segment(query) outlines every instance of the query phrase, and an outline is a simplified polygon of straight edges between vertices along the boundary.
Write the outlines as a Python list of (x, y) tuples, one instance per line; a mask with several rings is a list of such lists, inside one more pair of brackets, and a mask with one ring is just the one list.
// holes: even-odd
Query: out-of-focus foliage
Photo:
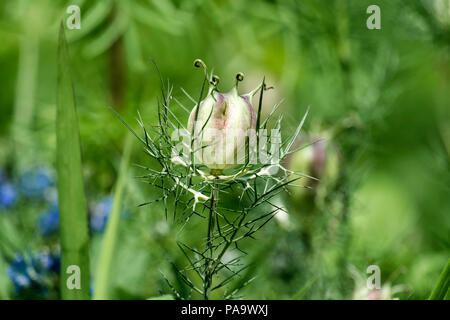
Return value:
[[(364, 296), (366, 269), (371, 263), (380, 266), (384, 291), (379, 296), (386, 298), (428, 298), (450, 254), (450, 5), (448, 0), (383, 1), (375, 0), (280, 0), (251, 2), (235, 0), (214, 1), (200, 0), (105, 0), (99, 1), (5, 0), (0, 2), (0, 185), (0, 298), (24, 298), (16, 284), (35, 284), (38, 289), (26, 297), (59, 297), (53, 282), (53, 263), (41, 278), (10, 277), (21, 274), (20, 268), (43, 252), (58, 252), (56, 176), (55, 166), (56, 62), (58, 28), (60, 21), (69, 17), (65, 9), (73, 3), (81, 7), (81, 30), (67, 30), (78, 111), (85, 186), (91, 225), (91, 270), (95, 270), (103, 235), (102, 230), (111, 208), (106, 204), (116, 182), (127, 128), (106, 108), (111, 105), (132, 125), (139, 111), (146, 124), (157, 123), (157, 102), (160, 85), (152, 60), (174, 87), (173, 94), (185, 105), (194, 106), (180, 89), (198, 97), (202, 80), (192, 66), (194, 59), (201, 58), (221, 76), (220, 89), (230, 89), (235, 74), (240, 71), (246, 75), (240, 90), (247, 92), (258, 84), (263, 76), (274, 89), (266, 92), (263, 113), (284, 98), (280, 108), (287, 133), (300, 120), (307, 107), (311, 107), (305, 126), (309, 138), (298, 142), (326, 138), (326, 151), (314, 144), (300, 151), (306, 156), (290, 160), (290, 165), (322, 175), (320, 182), (301, 180), (299, 184), (310, 187), (292, 191), (276, 200), (290, 212), (266, 226), (255, 240), (247, 241), (243, 249), (251, 266), (231, 284), (231, 289), (257, 276), (240, 294), (245, 298), (298, 299), (347, 299)], [(141, 207), (137, 206), (158, 197), (154, 190), (133, 177), (143, 173), (135, 166), (126, 179), (121, 215), (108, 285), (112, 298), (146, 298), (172, 293), (160, 272), (167, 276), (181, 294), (189, 297), (189, 290), (177, 276), (171, 262), (180, 269), (187, 266), (183, 254), (176, 245), (180, 227), (165, 217), (163, 202)], [(190, 243), (203, 242), (204, 221), (198, 218), (182, 232)], [(378, 4), (381, 10), (381, 31), (366, 28), (367, 6)], [(137, 146), (131, 156), (131, 162), (150, 167), (155, 164)], [(40, 290), (44, 283), (53, 294)], [(181, 108), (177, 116), (188, 119)]]

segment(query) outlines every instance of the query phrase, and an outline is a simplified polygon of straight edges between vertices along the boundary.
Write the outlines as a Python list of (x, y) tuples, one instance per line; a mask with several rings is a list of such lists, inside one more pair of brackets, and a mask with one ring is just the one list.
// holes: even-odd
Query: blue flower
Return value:
[(102, 232), (105, 227), (112, 208), (112, 196), (107, 196), (98, 202), (94, 205), (90, 217), (90, 225), (93, 231), (98, 232)]
[(9, 265), (7, 269), (7, 274), (14, 284), (16, 292), (20, 292), (25, 288), (31, 287), (32, 281), (27, 270), (27, 263), (23, 257), (19, 255), (16, 255)]
[(57, 286), (57, 279), (60, 267), (60, 253), (44, 251), (31, 255), (24, 255), (16, 254), (10, 263), (7, 269), (7, 274), (13, 283), (16, 295), (29, 294), (35, 294), (39, 295), (48, 293), (51, 288)]
[(52, 253), (45, 251), (44, 252), (40, 252), (33, 256), (31, 260), (33, 266), (35, 270), (39, 273), (43, 273), (51, 271), (58, 273), (60, 268), (60, 258), (59, 254)]
[(47, 190), (53, 186), (52, 180), (50, 176), (49, 170), (41, 168), (42, 169), (38, 169), (26, 172), (20, 179), (20, 187), (23, 194), (29, 197), (35, 197), (42, 198), (45, 194)]
[(5, 209), (7, 209), (11, 207), (16, 203), (17, 199), (17, 192), (14, 186), (10, 183), (6, 181), (0, 181), (0, 208)]
[(52, 206), (49, 211), (48, 211), (41, 215), (41, 216), (39, 220), (39, 228), (42, 235), (46, 236), (50, 235), (54, 233), (58, 230), (59, 224), (59, 214), (58, 207), (54, 205), (52, 205)]

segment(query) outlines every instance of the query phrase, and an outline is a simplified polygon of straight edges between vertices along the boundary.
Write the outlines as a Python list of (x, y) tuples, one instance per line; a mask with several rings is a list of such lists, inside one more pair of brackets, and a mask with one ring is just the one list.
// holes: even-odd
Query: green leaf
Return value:
[(103, 300), (108, 298), (108, 284), (110, 283), (111, 263), (115, 249), (119, 226), (124, 190), (125, 182), (129, 166), (129, 163), (132, 146), (132, 135), (130, 132), (126, 139), (124, 151), (120, 165), (118, 179), (114, 191), (114, 195), (112, 211), (108, 220), (100, 251), (99, 261), (98, 261), (94, 286), (94, 299), (99, 300)]
[(285, 149), (284, 153), (287, 154), (288, 154), (292, 146), (296, 141), (302, 128), (309, 111), (310, 108), (308, 106), (307, 110), (304, 115), (296, 130), (294, 134), (289, 140), (288, 144)]
[(302, 300), (305, 295), (311, 288), (316, 281), (317, 280), (317, 276), (311, 279), (295, 294), (292, 298), (292, 300)]
[(444, 300), (448, 291), (450, 284), (450, 258), (442, 272), (439, 280), (435, 286), (429, 298), (429, 300)]
[(127, 27), (128, 22), (126, 16), (122, 14), (118, 14), (110, 24), (104, 29), (100, 35), (89, 42), (84, 51), (87, 57), (93, 58), (104, 53), (122, 36), (125, 31)]
[[(89, 241), (87, 217), (86, 202), (83, 183), (80, 141), (74, 88), (71, 76), (69, 52), (62, 21), (59, 33), (57, 87), (57, 105), (56, 126), (57, 148), (58, 199), (60, 219), (60, 235), (62, 260), (61, 271), (61, 294), (63, 299), (89, 299), (90, 279), (89, 254)], [(75, 265), (80, 269), (80, 281), (81, 287), (69, 289), (68, 285), (76, 274), (66, 274), (67, 267)]]

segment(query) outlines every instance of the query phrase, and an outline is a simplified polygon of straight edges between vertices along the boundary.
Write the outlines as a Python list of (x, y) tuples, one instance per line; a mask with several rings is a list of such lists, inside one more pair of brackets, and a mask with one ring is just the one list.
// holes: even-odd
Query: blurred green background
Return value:
[[(289, 166), (319, 177), (321, 182), (302, 181), (310, 190), (293, 190), (277, 200), (290, 212), (269, 223), (254, 240), (245, 242), (246, 261), (251, 267), (230, 288), (257, 277), (240, 292), (245, 299), (345, 299), (370, 297), (365, 288), (366, 268), (373, 263), (381, 268), (383, 298), (420, 299), (428, 297), (450, 255), (450, 0), (383, 1), (373, 0), (267, 1), (207, 0), (104, 0), (100, 1), (2, 0), (0, 9), (0, 298), (58, 298), (58, 219), (55, 162), (55, 115), (58, 24), (69, 17), (66, 8), (74, 4), (81, 8), (81, 29), (67, 30), (78, 110), (85, 184), (91, 231), (91, 261), (95, 269), (104, 227), (108, 217), (127, 130), (107, 107), (114, 107), (130, 124), (135, 124), (138, 109), (145, 123), (156, 123), (160, 83), (152, 59), (174, 87), (173, 95), (192, 108), (181, 87), (195, 97), (199, 95), (202, 77), (192, 66), (194, 59), (201, 58), (221, 79), (219, 88), (228, 92), (238, 71), (247, 76), (240, 88), (242, 93), (255, 87), (264, 77), (275, 88), (265, 93), (263, 112), (267, 114), (271, 107), (282, 99), (283, 128), (289, 135), (310, 105), (310, 112), (305, 124), (304, 139), (326, 138), (323, 149), (310, 147), (289, 160)], [(117, 245), (114, 253), (110, 283), (110, 298), (139, 299), (172, 293), (161, 273), (173, 282), (179, 292), (188, 297), (188, 288), (180, 281), (171, 265), (186, 266), (184, 256), (176, 245), (181, 225), (165, 218), (162, 203), (141, 207), (137, 205), (155, 198), (155, 190), (135, 177), (143, 172), (133, 165), (127, 177)], [(381, 30), (368, 30), (366, 7), (378, 4), (381, 10)], [(133, 144), (131, 163), (155, 166), (135, 140)], [(204, 222), (198, 219), (183, 231), (183, 238), (196, 243)], [(188, 120), (181, 109), (178, 114)]]

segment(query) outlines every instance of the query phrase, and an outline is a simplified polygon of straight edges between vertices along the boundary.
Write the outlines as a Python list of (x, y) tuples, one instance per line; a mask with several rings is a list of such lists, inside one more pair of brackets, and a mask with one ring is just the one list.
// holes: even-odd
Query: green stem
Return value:
[(450, 259), (448, 259), (447, 263), (442, 272), (440, 276), (440, 278), (438, 282), (434, 288), (429, 298), (429, 300), (441, 300), (445, 299), (447, 293), (449, 288), (450, 282)]
[(114, 197), (112, 210), (107, 224), (104, 237), (102, 241), (99, 259), (96, 269), (94, 287), (94, 300), (103, 300), (108, 299), (108, 286), (110, 279), (111, 267), (113, 255), (115, 250), (116, 242), (118, 235), (119, 226), (125, 182), (128, 170), (131, 151), (132, 149), (132, 135), (130, 132), (126, 139), (122, 159), (120, 165), (118, 179), (114, 189)]
[(231, 236), (218, 256), (218, 257), (213, 265), (212, 270), (214, 271), (216, 267), (217, 267), (221, 260), (221, 259), (228, 249), (229, 247), (233, 242), (238, 232), (241, 227), (246, 215), (243, 213), (241, 218), (238, 223), (238, 227), (234, 230)]
[(203, 294), (204, 300), (209, 300), (208, 293), (212, 283), (213, 271), (213, 244), (212, 237), (214, 230), (216, 215), (216, 211), (217, 205), (219, 198), (219, 192), (218, 187), (216, 182), (214, 181), (211, 192), (210, 204), (210, 208), (208, 220), (207, 233), (207, 240), (206, 244), (207, 246), (207, 252), (209, 252), (209, 257), (205, 263), (205, 273), (204, 271), (205, 277), (204, 276)]

